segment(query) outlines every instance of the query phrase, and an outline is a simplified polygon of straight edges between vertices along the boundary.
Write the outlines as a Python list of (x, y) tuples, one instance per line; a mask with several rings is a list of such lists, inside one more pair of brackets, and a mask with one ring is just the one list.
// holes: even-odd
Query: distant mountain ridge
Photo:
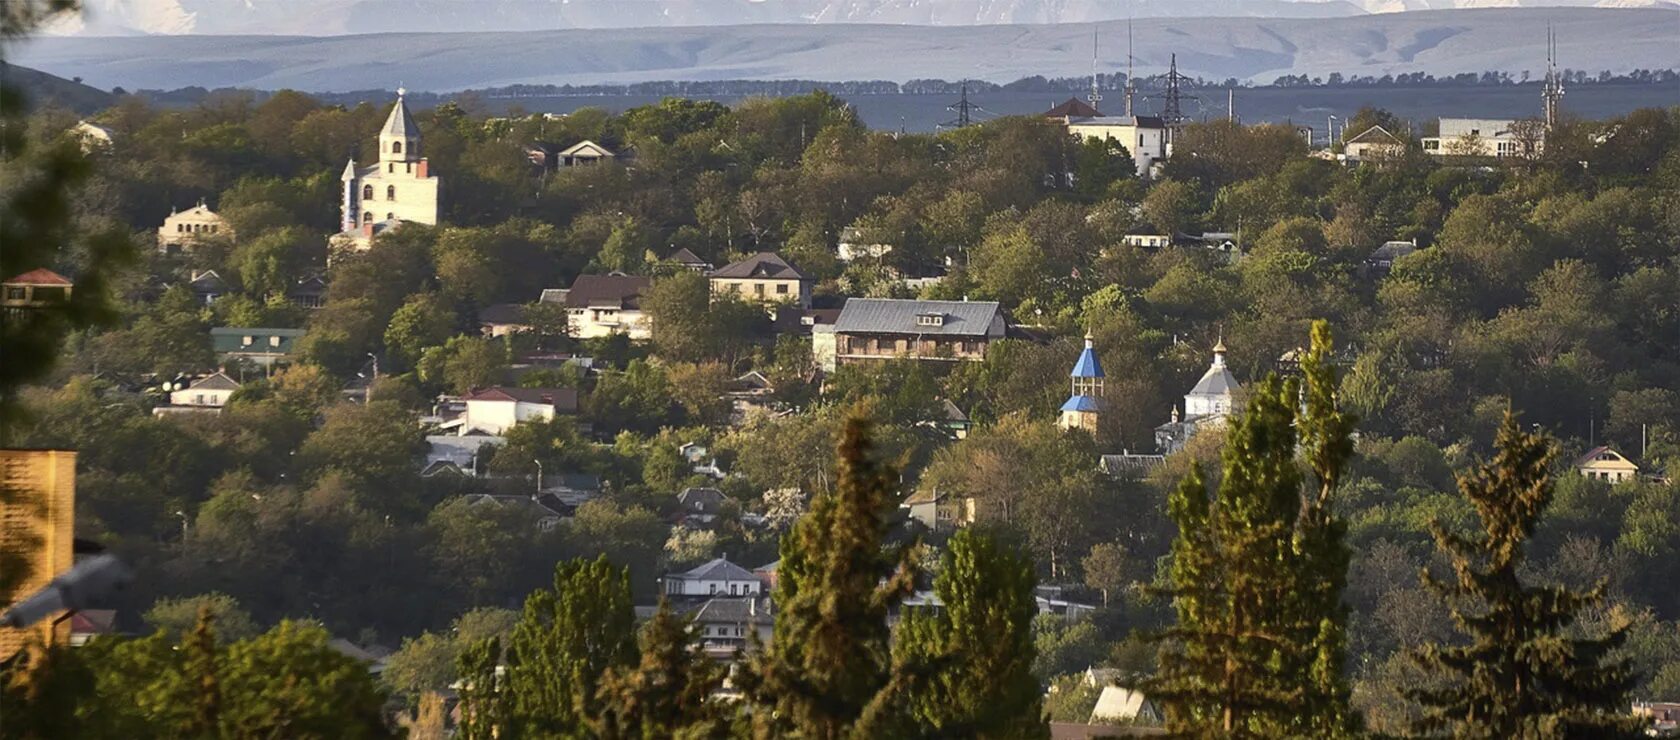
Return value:
[[(1101, 31), (1098, 68), (1107, 73), (1126, 69), (1126, 20), (1093, 24), (938, 27), (895, 25), (778, 25), (434, 34), (381, 34), (319, 37), (245, 36), (58, 37), (29, 39), (12, 49), (14, 62), (68, 76), (81, 76), (95, 86), (168, 89), (189, 86), (332, 91), (409, 88), (439, 92), (519, 84), (616, 83), (656, 80), (838, 80), (981, 79), (1002, 82), (1033, 75), (1076, 76), (1091, 72), (1092, 31)], [(1253, 19), (1231, 18), (1139, 19), (1133, 33), (1138, 74), (1160, 74), (1174, 53), (1183, 73), (1215, 80), (1231, 78), (1267, 83), (1282, 75), (1380, 75), (1422, 72), (1439, 76), (1484, 71), (1543, 74), (1547, 29), (1556, 30), (1562, 67), (1593, 72), (1674, 67), (1673, 11), (1547, 8), (1432, 11), (1315, 19)], [(1652, 100), (1653, 105), (1676, 104), (1679, 100)]]
[(55, 105), (83, 114), (90, 114), (110, 106), (115, 101), (115, 95), (89, 86), (75, 80), (67, 79), (36, 70), (0, 61), (0, 79), (6, 84), (20, 90), (31, 106)]
[(83, 0), (85, 15), (63, 19), (46, 29), (57, 35), (210, 35), (233, 34), (316, 36), (395, 32), (473, 32), (605, 28), (638, 28), (784, 24), (872, 23), (947, 26), (1083, 23), (1139, 18), (1243, 17), (1270, 18), (1312, 18), (1409, 11), (1495, 7), (1677, 7), (1668, 0)]

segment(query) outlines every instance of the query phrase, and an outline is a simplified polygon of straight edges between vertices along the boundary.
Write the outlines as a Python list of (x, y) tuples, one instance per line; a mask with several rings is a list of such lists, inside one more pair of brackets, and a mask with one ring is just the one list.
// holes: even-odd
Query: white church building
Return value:
[(343, 186), (341, 234), (333, 241), (357, 249), (367, 249), (374, 234), (402, 221), (436, 225), (439, 220), (439, 199), (440, 179), (429, 170), (429, 164), (423, 153), (420, 131), (403, 100), (404, 90), (398, 89), (398, 98), (378, 136), (378, 156), (375, 163), (361, 167), (353, 158), (348, 162), (341, 178)]
[(1241, 386), (1226, 366), (1225, 357), (1226, 349), (1221, 339), (1213, 348), (1213, 359), (1209, 368), (1189, 393), (1184, 396), (1183, 416), (1175, 405), (1171, 421), (1156, 428), (1155, 433), (1157, 445), (1162, 454), (1171, 454), (1182, 449), (1191, 437), (1202, 429), (1224, 425), (1229, 418), (1242, 410)]

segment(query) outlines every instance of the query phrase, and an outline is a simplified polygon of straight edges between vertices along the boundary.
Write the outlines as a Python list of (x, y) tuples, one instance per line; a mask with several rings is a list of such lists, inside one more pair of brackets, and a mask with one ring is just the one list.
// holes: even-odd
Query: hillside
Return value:
[[(1107, 71), (1125, 70), (1126, 21), (1096, 24), (953, 27), (858, 25), (782, 25), (401, 35), (383, 34), (320, 37), (248, 36), (57, 37), (35, 39), (17, 46), (16, 61), (63, 75), (79, 75), (98, 85), (149, 88), (241, 86), (326, 91), (408, 87), (436, 91), (514, 84), (737, 79), (851, 79), (972, 78), (1007, 81), (1028, 75), (1088, 75), (1093, 28), (1105, 37), (1098, 66)], [(1673, 12), (1665, 10), (1516, 9), (1415, 12), (1322, 19), (1268, 19), (1205, 18), (1137, 20), (1133, 34), (1139, 75), (1160, 73), (1174, 53), (1183, 72), (1215, 80), (1234, 78), (1268, 82), (1280, 75), (1427, 73), (1439, 75), (1489, 70), (1542, 72), (1547, 28), (1556, 29), (1562, 66), (1593, 71), (1673, 66)]]
[(93, 113), (109, 106), (115, 98), (112, 94), (81, 83), (29, 68), (0, 62), (0, 76), (6, 84), (15, 86), (22, 90), (32, 105), (55, 104), (83, 114)]

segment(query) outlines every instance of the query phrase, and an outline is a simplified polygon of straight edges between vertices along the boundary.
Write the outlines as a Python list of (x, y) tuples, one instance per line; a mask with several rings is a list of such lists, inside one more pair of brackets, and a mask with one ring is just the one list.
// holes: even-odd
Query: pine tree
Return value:
[(934, 588), (944, 607), (935, 614), (911, 609), (900, 624), (894, 646), (896, 698), (918, 735), (931, 737), (1008, 738), (1048, 738), (1049, 728), (1043, 718), (1042, 691), (1033, 670), (1035, 655), (1032, 624), (1038, 608), (1033, 593), (1035, 581), (1031, 562), (1002, 546), (995, 538), (972, 530), (962, 530), (950, 539)]
[(1619, 715), (1635, 680), (1626, 660), (1608, 660), (1608, 654), (1626, 640), (1625, 626), (1598, 638), (1576, 638), (1566, 634), (1582, 609), (1602, 601), (1603, 584), (1584, 594), (1562, 587), (1525, 585), (1519, 575), (1525, 545), (1552, 498), (1550, 470), (1557, 449), (1543, 436), (1525, 433), (1508, 412), (1498, 432), (1494, 459), (1459, 480), (1459, 489), (1477, 510), (1482, 531), (1467, 538), (1434, 522), (1431, 527), (1439, 549), (1450, 558), (1454, 579), (1444, 581), (1424, 571), (1424, 583), (1447, 600), (1456, 627), (1469, 641), (1461, 646), (1428, 645), (1412, 655), (1419, 664), (1447, 680), (1444, 687), (1411, 690), (1407, 695), (1426, 707), (1417, 729), (1427, 733), (1447, 732), (1458, 738), (1597, 738), (1638, 737), (1638, 723)]
[[(1347, 616), (1340, 602), (1348, 560), (1341, 523), (1331, 514), (1334, 494), (1351, 451), (1352, 418), (1340, 412), (1334, 398), (1335, 375), (1327, 361), (1333, 344), (1326, 324), (1314, 325), (1312, 349), (1303, 364), (1305, 395), (1299, 382), (1269, 376), (1255, 387), (1245, 410), (1230, 429), (1222, 458), (1224, 476), (1211, 499), (1201, 469), (1194, 467), (1169, 499), (1169, 514), (1180, 529), (1171, 551), (1170, 588), (1178, 624), (1157, 637), (1163, 643), (1160, 672), (1144, 684), (1144, 691), (1165, 709), (1169, 731), (1193, 737), (1336, 737), (1353, 733), (1358, 723), (1347, 708), (1348, 690), (1342, 671)], [(1303, 492), (1304, 480), (1297, 457), (1298, 445), (1317, 484)]]
[(499, 638), (489, 637), (467, 647), (457, 660), (461, 687), (459, 697), (460, 717), (455, 735), (462, 740), (494, 740), (507, 735), (507, 694), (501, 690), (501, 666), (503, 651)]
[(201, 607), (194, 627), (184, 638), (180, 648), (182, 659), (182, 688), (189, 692), (184, 698), (191, 712), (184, 718), (184, 737), (219, 737), (222, 733), (220, 717), (221, 703), (221, 689), (218, 677), (218, 655), (214, 629), (214, 617), (208, 607)]
[(616, 568), (603, 556), (593, 561), (570, 561), (557, 565), (553, 590), (540, 590), (528, 596), (522, 616), (512, 636), (507, 654), (505, 692), (510, 727), (520, 736), (573, 737), (587, 734), (587, 723), (599, 714), (597, 691), (601, 677), (609, 668), (631, 666), (636, 656), (633, 608), (631, 604), (627, 569)]
[(660, 738), (719, 738), (728, 737), (728, 707), (710, 697), (723, 684), (723, 667), (701, 651), (691, 638), (689, 621), (672, 611), (665, 602), (640, 631), (641, 662), (633, 668), (609, 668), (597, 691), (602, 713), (590, 726), (602, 740), (654, 740)]
[(791, 737), (830, 740), (851, 735), (855, 722), (883, 699), (891, 668), (887, 613), (913, 588), (912, 569), (907, 549), (895, 554), (883, 549), (894, 476), (872, 457), (866, 421), (855, 415), (846, 421), (838, 447), (837, 486), (833, 492), (815, 498), (809, 512), (781, 542), (773, 643), (755, 655), (742, 684), (754, 706), (755, 734), (767, 737)]

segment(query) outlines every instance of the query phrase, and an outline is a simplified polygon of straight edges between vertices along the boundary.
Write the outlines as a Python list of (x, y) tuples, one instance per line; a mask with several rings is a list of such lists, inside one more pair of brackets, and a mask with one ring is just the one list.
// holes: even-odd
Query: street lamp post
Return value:
[(539, 494), (543, 491), (543, 466), (540, 460), (533, 460), (537, 467), (536, 489), (536, 493)]
[(187, 516), (184, 511), (178, 510), (173, 513), (182, 520), (182, 540), (184, 544), (188, 535), (189, 521)]

